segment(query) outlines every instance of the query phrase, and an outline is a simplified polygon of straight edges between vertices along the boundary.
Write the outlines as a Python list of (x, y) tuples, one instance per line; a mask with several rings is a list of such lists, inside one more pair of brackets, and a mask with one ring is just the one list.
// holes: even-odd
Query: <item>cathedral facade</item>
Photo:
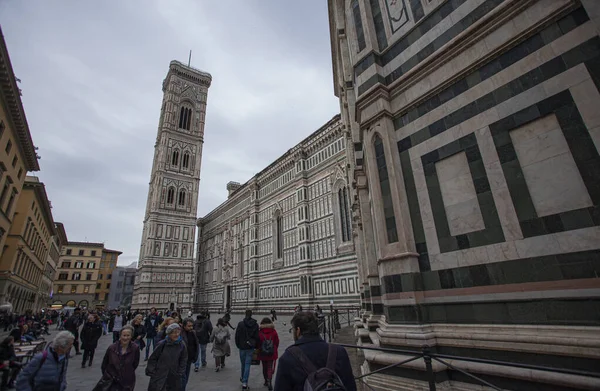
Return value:
[(163, 84), (163, 99), (151, 175), (137, 271), (131, 309), (147, 309), (153, 306), (161, 310), (192, 307), (193, 259), (198, 197), (207, 96), (212, 79), (211, 75), (173, 60)]
[(348, 184), (347, 147), (345, 129), (338, 115), (244, 184), (228, 182), (229, 197), (223, 204), (197, 221), (198, 237), (193, 292), (195, 309), (221, 310), (229, 307), (234, 311), (249, 308), (263, 311), (275, 308), (290, 310), (298, 304), (311, 308), (315, 306), (358, 307), (360, 303), (355, 243), (353, 234)]

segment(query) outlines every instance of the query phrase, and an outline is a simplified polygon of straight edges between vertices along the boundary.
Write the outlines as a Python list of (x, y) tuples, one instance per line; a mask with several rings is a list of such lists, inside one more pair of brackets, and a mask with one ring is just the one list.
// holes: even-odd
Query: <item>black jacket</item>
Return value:
[(236, 345), (238, 349), (243, 350), (254, 349), (259, 339), (259, 327), (255, 319), (251, 318), (245, 318), (239, 322), (236, 329), (235, 340)]
[(194, 330), (187, 332), (186, 330), (182, 330), (181, 334), (182, 338), (186, 345), (187, 349), (187, 355), (188, 362), (195, 362), (197, 358), (198, 354), (199, 343)]
[(103, 330), (100, 322), (86, 322), (83, 327), (81, 333), (80, 338), (82, 342), (82, 349), (87, 350), (93, 350), (97, 348), (98, 341), (102, 335)]
[[(158, 314), (152, 315), (154, 314), (151, 314), (147, 316), (145, 320), (144, 325), (146, 329), (146, 337), (149, 338), (155, 338), (158, 333), (158, 326), (162, 323), (162, 319)], [(152, 320), (154, 320), (154, 327), (152, 324)]]
[(211, 321), (207, 318), (199, 320), (195, 320), (194, 327), (199, 344), (205, 345), (209, 343), (210, 338), (213, 328)]
[[(304, 385), (307, 375), (296, 358), (290, 353), (288, 348), (279, 359), (274, 388), (275, 390), (300, 391), (304, 390)], [(310, 361), (314, 364), (316, 368), (322, 368), (326, 366), (329, 346), (319, 335), (306, 335), (299, 338), (293, 346), (298, 346)], [(343, 382), (347, 391), (356, 391), (356, 383), (353, 374), (349, 358), (345, 348), (338, 346), (335, 371)]]

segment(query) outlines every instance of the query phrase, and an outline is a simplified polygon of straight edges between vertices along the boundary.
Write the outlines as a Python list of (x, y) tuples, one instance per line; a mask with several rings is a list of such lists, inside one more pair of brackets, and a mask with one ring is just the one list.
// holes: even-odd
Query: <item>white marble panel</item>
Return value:
[[(445, 206), (447, 207), (453, 205), (467, 201), (471, 199), (476, 198), (476, 194), (471, 174), (461, 176), (444, 180), (443, 182), (440, 177), (440, 186)], [(438, 163), (436, 167), (440, 164)]]
[(485, 226), (477, 198), (473, 198), (464, 202), (448, 206), (445, 208), (451, 235), (456, 236), (458, 235), (481, 230), (485, 228)]

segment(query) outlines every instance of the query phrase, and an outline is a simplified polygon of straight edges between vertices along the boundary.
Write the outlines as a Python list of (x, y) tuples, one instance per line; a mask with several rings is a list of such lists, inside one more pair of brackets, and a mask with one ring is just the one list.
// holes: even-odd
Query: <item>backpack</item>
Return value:
[(227, 337), (227, 333), (226, 329), (223, 328), (216, 331), (215, 336), (214, 342), (218, 345), (223, 345), (226, 341)]
[(335, 371), (335, 367), (337, 355), (337, 351), (335, 346), (329, 343), (327, 362), (326, 367), (318, 368), (311, 362), (298, 346), (293, 346), (289, 348), (290, 353), (298, 360), (307, 377), (304, 384), (303, 391), (346, 391), (346, 388), (338, 375)]
[(269, 338), (264, 340), (263, 341), (261, 345), (261, 355), (264, 356), (272, 356), (274, 353), (274, 345), (273, 340)]

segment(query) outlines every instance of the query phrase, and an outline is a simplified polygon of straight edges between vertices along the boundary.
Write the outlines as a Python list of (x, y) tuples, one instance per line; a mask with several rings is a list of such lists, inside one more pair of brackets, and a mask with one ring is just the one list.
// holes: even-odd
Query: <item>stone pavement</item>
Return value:
[[(214, 360), (210, 352), (211, 344), (207, 348), (207, 359), (208, 365), (204, 368), (200, 367), (199, 372), (195, 373), (192, 368), (187, 388), (188, 391), (220, 391), (241, 390), (240, 375), (241, 364), (239, 358), (239, 354), (234, 342), (231, 341), (232, 355), (226, 359), (226, 368), (218, 373), (214, 371)], [(67, 391), (90, 391), (101, 377), (100, 366), (106, 350), (112, 342), (112, 334), (100, 338), (92, 367), (81, 368), (82, 356), (75, 356), (70, 359), (67, 376), (68, 382)], [(281, 355), (285, 349), (292, 344), (293, 340), (292, 336), (289, 332), (289, 322), (292, 316), (278, 316), (276, 327), (280, 340), (279, 354)], [(263, 385), (262, 366), (251, 366), (249, 385), (253, 390), (267, 390)], [(136, 372), (136, 390), (147, 390), (149, 378), (144, 374), (146, 364), (143, 360), (146, 351), (142, 351), (142, 360)], [(232, 314), (231, 324), (235, 327), (239, 321), (243, 318), (243, 314)], [(267, 315), (261, 314), (253, 316), (258, 322)], [(215, 324), (219, 314), (211, 314), (211, 321)], [(46, 340), (52, 341), (53, 336), (46, 336)], [(56, 331), (53, 326), (50, 331), (54, 335)], [(231, 330), (232, 338), (235, 331)]]

